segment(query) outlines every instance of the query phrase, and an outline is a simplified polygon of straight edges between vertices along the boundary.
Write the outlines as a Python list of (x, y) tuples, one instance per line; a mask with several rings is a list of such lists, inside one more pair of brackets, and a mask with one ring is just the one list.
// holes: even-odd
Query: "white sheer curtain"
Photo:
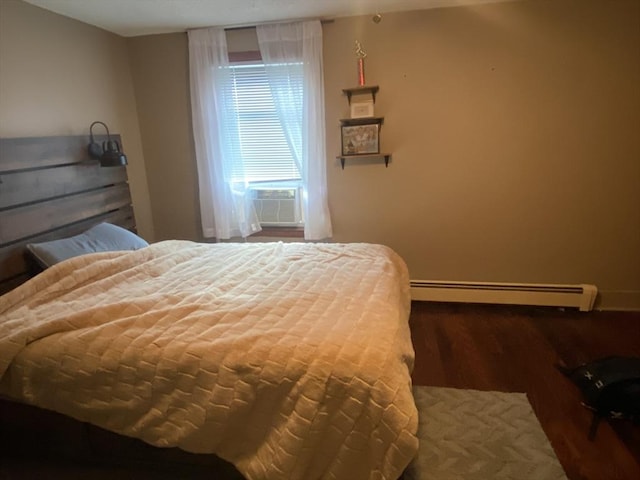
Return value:
[[(320, 240), (333, 236), (327, 198), (324, 102), (323, 71), (322, 64), (322, 28), (319, 20), (293, 23), (261, 25), (256, 27), (261, 54), (267, 73), (276, 108), (290, 148), (301, 173), (304, 193), (303, 199), (305, 219), (304, 237), (308, 240)], [(293, 64), (303, 63), (303, 76), (301, 84), (296, 77), (299, 71)]]
[(227, 120), (230, 110), (226, 108), (223, 88), (229, 81), (228, 57), (225, 31), (221, 28), (209, 28), (188, 31), (189, 47), (192, 119), (198, 172), (201, 216), (203, 235), (208, 238), (227, 239), (240, 236), (244, 237), (261, 230), (252, 200), (247, 192), (247, 184), (239, 178), (238, 171), (243, 167), (236, 162), (235, 169), (232, 162), (233, 152), (229, 150), (238, 142), (227, 141), (237, 133), (233, 127), (235, 122)]

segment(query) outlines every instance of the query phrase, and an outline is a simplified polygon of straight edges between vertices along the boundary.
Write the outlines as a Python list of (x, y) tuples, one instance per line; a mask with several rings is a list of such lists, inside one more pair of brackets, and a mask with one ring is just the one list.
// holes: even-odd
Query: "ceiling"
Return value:
[(396, 11), (418, 10), (430, 8), (450, 7), (514, 0), (25, 0), (26, 2), (45, 9), (101, 28), (125, 37), (184, 31), (191, 28), (211, 26), (243, 26), (276, 21), (310, 18), (326, 19), (345, 16), (366, 15)]

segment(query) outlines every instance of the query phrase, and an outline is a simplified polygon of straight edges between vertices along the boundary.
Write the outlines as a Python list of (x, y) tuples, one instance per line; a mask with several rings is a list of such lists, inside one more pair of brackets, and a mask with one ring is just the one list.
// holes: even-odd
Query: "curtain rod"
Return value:
[[(255, 28), (258, 24), (248, 24), (244, 25), (237, 25), (225, 27), (224, 28), (225, 31), (229, 31), (247, 29), (251, 29)], [(312, 19), (293, 19), (289, 20), (279, 21), (265, 22), (259, 24), (261, 25), (265, 25), (281, 23), (289, 23), (310, 20)], [(321, 25), (332, 23), (334, 22), (334, 19), (320, 19)]]

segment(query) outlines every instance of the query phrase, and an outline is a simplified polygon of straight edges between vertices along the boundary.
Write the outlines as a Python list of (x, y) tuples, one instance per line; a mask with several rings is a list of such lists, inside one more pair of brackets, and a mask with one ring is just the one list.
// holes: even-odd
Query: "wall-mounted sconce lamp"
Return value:
[[(107, 126), (104, 122), (96, 121), (90, 125), (90, 143), (88, 146), (88, 151), (91, 158), (99, 160), (101, 167), (114, 167), (127, 165), (127, 157), (121, 150), (119, 143), (115, 140), (111, 140), (109, 131)], [(101, 124), (107, 130), (107, 141), (104, 141), (101, 145), (94, 141), (92, 129), (97, 124)]]

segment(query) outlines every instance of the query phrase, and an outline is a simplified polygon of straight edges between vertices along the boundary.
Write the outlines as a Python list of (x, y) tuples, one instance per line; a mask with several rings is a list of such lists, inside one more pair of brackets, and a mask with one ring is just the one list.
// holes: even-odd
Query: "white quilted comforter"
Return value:
[(394, 252), (384, 246), (360, 244), (199, 244), (183, 241), (165, 241), (137, 251), (92, 254), (64, 261), (0, 298), (0, 394), (64, 414), (161, 447), (177, 447), (195, 453), (214, 453), (231, 462), (249, 479), (397, 479), (417, 450), (417, 413), (410, 386), (413, 352), (408, 325), (409, 284), (406, 266)]

